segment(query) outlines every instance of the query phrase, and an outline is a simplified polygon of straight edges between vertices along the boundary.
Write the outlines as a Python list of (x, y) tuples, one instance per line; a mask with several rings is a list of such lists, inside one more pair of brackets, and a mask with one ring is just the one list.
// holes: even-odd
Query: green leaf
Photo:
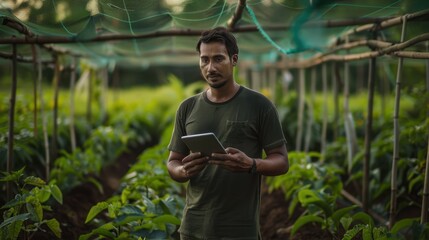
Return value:
[(299, 229), (300, 228), (304, 225), (310, 223), (319, 223), (323, 224), (324, 220), (321, 217), (312, 215), (308, 215), (306, 216), (302, 216), (296, 220), (291, 231), (291, 236), (293, 236)]
[(123, 214), (119, 216), (114, 220), (114, 222), (115, 224), (120, 225), (124, 225), (128, 223), (140, 220), (144, 220), (145, 216), (142, 214)]
[(309, 204), (313, 204), (321, 208), (328, 217), (331, 216), (332, 212), (331, 208), (328, 203), (323, 200), (315, 191), (308, 189), (303, 189), (299, 191), (298, 196), (299, 200), (303, 205), (304, 206), (308, 206)]
[(47, 225), (55, 235), (56, 237), (61, 238), (61, 230), (59, 222), (55, 219), (51, 219), (46, 222)]
[(405, 218), (407, 219), (403, 219), (395, 223), (391, 230), (390, 230), (392, 234), (396, 234), (401, 230), (405, 228), (409, 228), (414, 222), (418, 222), (420, 220), (417, 218)]
[(10, 224), (10, 225), (5, 228), (5, 235), (7, 235), (3, 238), (6, 239), (14, 240), (18, 239), (19, 234), (21, 230), (22, 224), (23, 226), (23, 221), (15, 221), (15, 222)]
[(342, 208), (335, 211), (331, 216), (337, 228), (339, 227), (340, 220), (344, 215), (348, 213), (352, 210), (358, 207), (356, 205), (352, 205), (352, 206)]
[(368, 226), (368, 224), (364, 229), (363, 227), (362, 234), (362, 239), (365, 240), (373, 240), (372, 233), (372, 226)]
[(57, 185), (52, 185), (50, 186), (52, 195), (58, 203), (63, 204), (63, 196), (61, 191)]
[(363, 229), (369, 226), (366, 226), (362, 224), (358, 224), (356, 225), (351, 229), (347, 230), (342, 239), (343, 240), (352, 240), (357, 234), (358, 233)]
[(388, 239), (387, 234), (387, 228), (383, 226), (379, 227), (374, 227), (373, 230), (373, 238), (376, 240), (386, 240)]
[[(115, 239), (115, 234), (110, 231), (115, 230), (115, 228), (112, 223), (108, 223), (98, 228), (93, 230), (90, 234), (91, 234), (90, 236), (94, 235), (99, 236), (103, 236), (107, 238), (108, 239)], [(81, 240), (81, 238), (78, 239)]]
[(358, 212), (352, 216), (354, 222), (359, 221), (372, 227), (374, 227), (375, 226), (373, 218), (371, 216), (364, 212)]
[(89, 212), (85, 221), (85, 223), (87, 223), (92, 220), (95, 216), (99, 214), (99, 213), (107, 208), (109, 204), (106, 202), (100, 202), (96, 204), (98, 205), (92, 207)]
[(29, 219), (31, 215), (30, 213), (23, 213), (25, 214), (21, 214), (11, 217), (12, 218), (7, 218), (1, 225), (0, 223), (0, 228), (2, 228), (7, 225), (11, 224), (18, 221), (24, 221)]
[(45, 202), (50, 198), (51, 194), (51, 193), (50, 189), (46, 186), (44, 187), (38, 191), (35, 191), (35, 194), (38, 199), (41, 203)]
[(90, 177), (87, 181), (93, 184), (94, 184), (94, 185), (98, 190), (101, 194), (104, 194), (103, 186), (102, 185), (99, 181), (92, 177)]
[(348, 230), (350, 226), (353, 221), (354, 220), (350, 217), (342, 217), (340, 220), (341, 225), (342, 225), (345, 230)]
[(42, 221), (43, 217), (43, 209), (41, 203), (37, 200), (34, 200), (27, 202), (26, 205), (27, 210), (31, 215), (32, 220), (38, 222)]
[(181, 221), (176, 217), (172, 215), (167, 214), (156, 217), (152, 220), (154, 223), (159, 224), (165, 224), (170, 223), (176, 225), (180, 225)]
[(40, 178), (34, 176), (31, 176), (27, 177), (24, 181), (24, 183), (31, 185), (33, 185), (38, 187), (42, 187), (47, 184), (46, 183), (46, 182)]
[(114, 230), (115, 228), (113, 224), (114, 223), (109, 222), (95, 229), (89, 233), (81, 235), (79, 238), (79, 240), (86, 240), (90, 238), (92, 236), (98, 234), (105, 236), (106, 236), (110, 239), (115, 239), (115, 236), (112, 232), (111, 234), (111, 230)]
[(5, 172), (1, 172), (6, 176), (1, 178), (0, 177), (0, 181), (5, 181), (3, 182), (12, 181), (18, 182), (19, 178), (23, 175), (25, 167), (22, 167), (22, 168), (16, 171), (14, 171), (11, 173)]
[(1, 209), (11, 208), (12, 207), (24, 204), (25, 202), (25, 196), (23, 196), (19, 194), (17, 194), (14, 199), (10, 201), (1, 207)]

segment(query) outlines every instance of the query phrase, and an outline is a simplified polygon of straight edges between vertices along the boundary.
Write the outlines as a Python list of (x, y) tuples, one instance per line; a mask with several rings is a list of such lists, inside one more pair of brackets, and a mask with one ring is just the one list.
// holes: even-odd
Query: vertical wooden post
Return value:
[[(51, 155), (53, 160), (57, 159), (57, 155), (58, 129), (58, 125), (57, 121), (58, 115), (58, 104), (59, 92), (60, 70), (60, 65), (59, 60), (57, 55), (54, 55), (54, 65), (55, 63), (54, 76), (53, 82), (54, 92), (53, 121), (52, 145), (52, 153)], [(46, 179), (49, 180), (50, 166), (50, 162), (46, 162)]]
[[(33, 123), (34, 121), (33, 131), (34, 137), (37, 137), (38, 133), (38, 129), (37, 112), (37, 98), (38, 100), (37, 91), (37, 75), (35, 74), (31, 75), (33, 76)], [(36, 48), (34, 44), (31, 45), (32, 50), (33, 60), (33, 71), (36, 72), (37, 72), (37, 55)]]
[[(12, 53), (13, 57), (12, 58), (12, 83), (9, 102), (9, 122), (8, 141), (7, 164), (7, 172), (10, 173), (13, 171), (14, 167), (13, 168), (14, 158), (14, 127), (15, 105), (16, 101), (17, 81), (17, 45), (13, 43), (12, 48), (13, 48)], [(11, 186), (10, 182), (7, 182), (7, 199), (10, 200), (11, 198)]]
[(308, 117), (306, 123), (306, 134), (305, 139), (304, 152), (308, 152), (310, 148), (311, 139), (312, 135), (312, 127), (314, 120), (314, 105), (315, 99), (314, 97), (316, 93), (315, 91), (316, 89), (316, 67), (313, 67), (311, 70), (310, 94), (310, 98), (308, 102)]
[(91, 69), (89, 71), (88, 85), (87, 100), (86, 117), (88, 122), (91, 123), (92, 119), (92, 84), (94, 77), (94, 71), (95, 70)]
[[(422, 201), (421, 218), (421, 224), (424, 224), (428, 222), (429, 199), (429, 137), (428, 140), (427, 155), (426, 160), (425, 175)], [(429, 92), (429, 59), (426, 59), (426, 90), (428, 94)], [(426, 51), (429, 51), (429, 41), (427, 41), (426, 44)], [(429, 112), (427, 112), (427, 115), (429, 119)]]
[(321, 142), (321, 162), (324, 162), (325, 158), (326, 150), (327, 131), (328, 115), (329, 117), (328, 110), (328, 97), (327, 93), (328, 89), (327, 82), (327, 63), (322, 64), (322, 81), (323, 101), (323, 121), (322, 125)]
[(75, 91), (76, 71), (76, 57), (73, 57), (72, 60), (71, 68), (70, 85), (70, 129), (71, 147), (71, 151), (74, 152), (76, 148), (76, 144), (75, 127), (75, 102), (74, 104), (75, 98)]
[[(367, 117), (365, 131), (365, 149), (363, 167), (362, 190), (362, 204), (364, 212), (368, 212), (369, 208), (369, 173), (371, 153), (372, 124), (373, 116), (373, 112), (374, 92), (376, 73), (377, 73), (376, 68), (376, 58), (371, 58), (369, 62), (369, 69), (368, 90)], [(373, 33), (375, 39), (377, 33), (374, 31)]]
[(338, 63), (333, 63), (332, 66), (332, 86), (334, 98), (334, 107), (333, 134), (333, 141), (337, 140), (338, 135), (338, 131), (339, 113), (339, 88), (341, 80), (339, 74), (338, 67)]
[[(348, 62), (344, 62), (344, 84), (343, 88), (344, 100), (343, 106), (344, 116), (344, 124), (346, 136), (347, 144), (347, 157), (348, 173), (351, 173), (352, 165), (352, 161), (356, 151), (356, 147), (357, 143), (354, 123), (352, 114), (349, 108), (350, 86), (350, 68)], [(346, 37), (346, 43), (348, 43), (348, 37)]]
[[(40, 114), (42, 121), (42, 128), (44, 141), (45, 155), (45, 159), (46, 167), (50, 161), (50, 151), (49, 138), (48, 131), (47, 127), (48, 123), (47, 117), (44, 111), (45, 107), (43, 91), (42, 82), (42, 67), (41, 58), (37, 58), (37, 79), (38, 89), (40, 101)], [(35, 48), (36, 53), (38, 52), (38, 48), (36, 45)], [(45, 171), (46, 172), (50, 171), (49, 170), (48, 166)]]
[[(399, 57), (398, 61), (397, 76), (396, 80), (395, 99), (394, 118), (393, 116), (394, 132), (393, 157), (391, 176), (391, 198), (389, 224), (389, 230), (393, 226), (396, 220), (397, 204), (397, 163), (399, 159), (399, 117), (400, 105), (401, 85), (403, 62), (403, 58)], [(401, 36), (400, 42), (404, 41), (406, 26), (406, 18), (402, 16), (402, 24), (403, 22)]]
[(302, 149), (301, 145), (302, 147), (303, 126), (304, 113), (305, 103), (305, 69), (300, 67), (299, 72), (299, 81), (298, 88), (299, 86), (298, 93), (298, 114), (297, 125), (296, 146), (296, 151), (301, 151)]

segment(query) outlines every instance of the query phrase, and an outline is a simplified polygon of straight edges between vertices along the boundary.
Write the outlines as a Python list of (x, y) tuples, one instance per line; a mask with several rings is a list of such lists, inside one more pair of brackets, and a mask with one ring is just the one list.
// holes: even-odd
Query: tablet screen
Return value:
[(182, 136), (182, 141), (187, 145), (191, 152), (200, 152), (205, 156), (210, 156), (212, 152), (213, 153), (226, 153), (224, 148), (214, 133), (204, 133), (200, 134), (197, 134)]

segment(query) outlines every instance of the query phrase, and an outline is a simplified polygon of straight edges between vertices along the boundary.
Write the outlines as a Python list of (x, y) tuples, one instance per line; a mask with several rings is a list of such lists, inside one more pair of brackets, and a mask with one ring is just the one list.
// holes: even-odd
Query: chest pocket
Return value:
[(233, 121), (227, 120), (226, 127), (225, 142), (227, 146), (239, 148), (247, 143), (256, 139), (256, 137), (255, 133), (252, 129), (251, 124), (247, 121)]

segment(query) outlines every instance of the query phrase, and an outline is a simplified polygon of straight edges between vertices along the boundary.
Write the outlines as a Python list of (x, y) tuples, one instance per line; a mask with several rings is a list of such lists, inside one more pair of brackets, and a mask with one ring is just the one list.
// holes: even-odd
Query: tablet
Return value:
[(226, 153), (225, 149), (224, 148), (214, 133), (204, 133), (200, 134), (196, 134), (183, 136), (181, 137), (182, 141), (186, 144), (191, 151), (192, 152), (200, 152), (205, 156), (210, 156), (212, 152), (213, 153)]

